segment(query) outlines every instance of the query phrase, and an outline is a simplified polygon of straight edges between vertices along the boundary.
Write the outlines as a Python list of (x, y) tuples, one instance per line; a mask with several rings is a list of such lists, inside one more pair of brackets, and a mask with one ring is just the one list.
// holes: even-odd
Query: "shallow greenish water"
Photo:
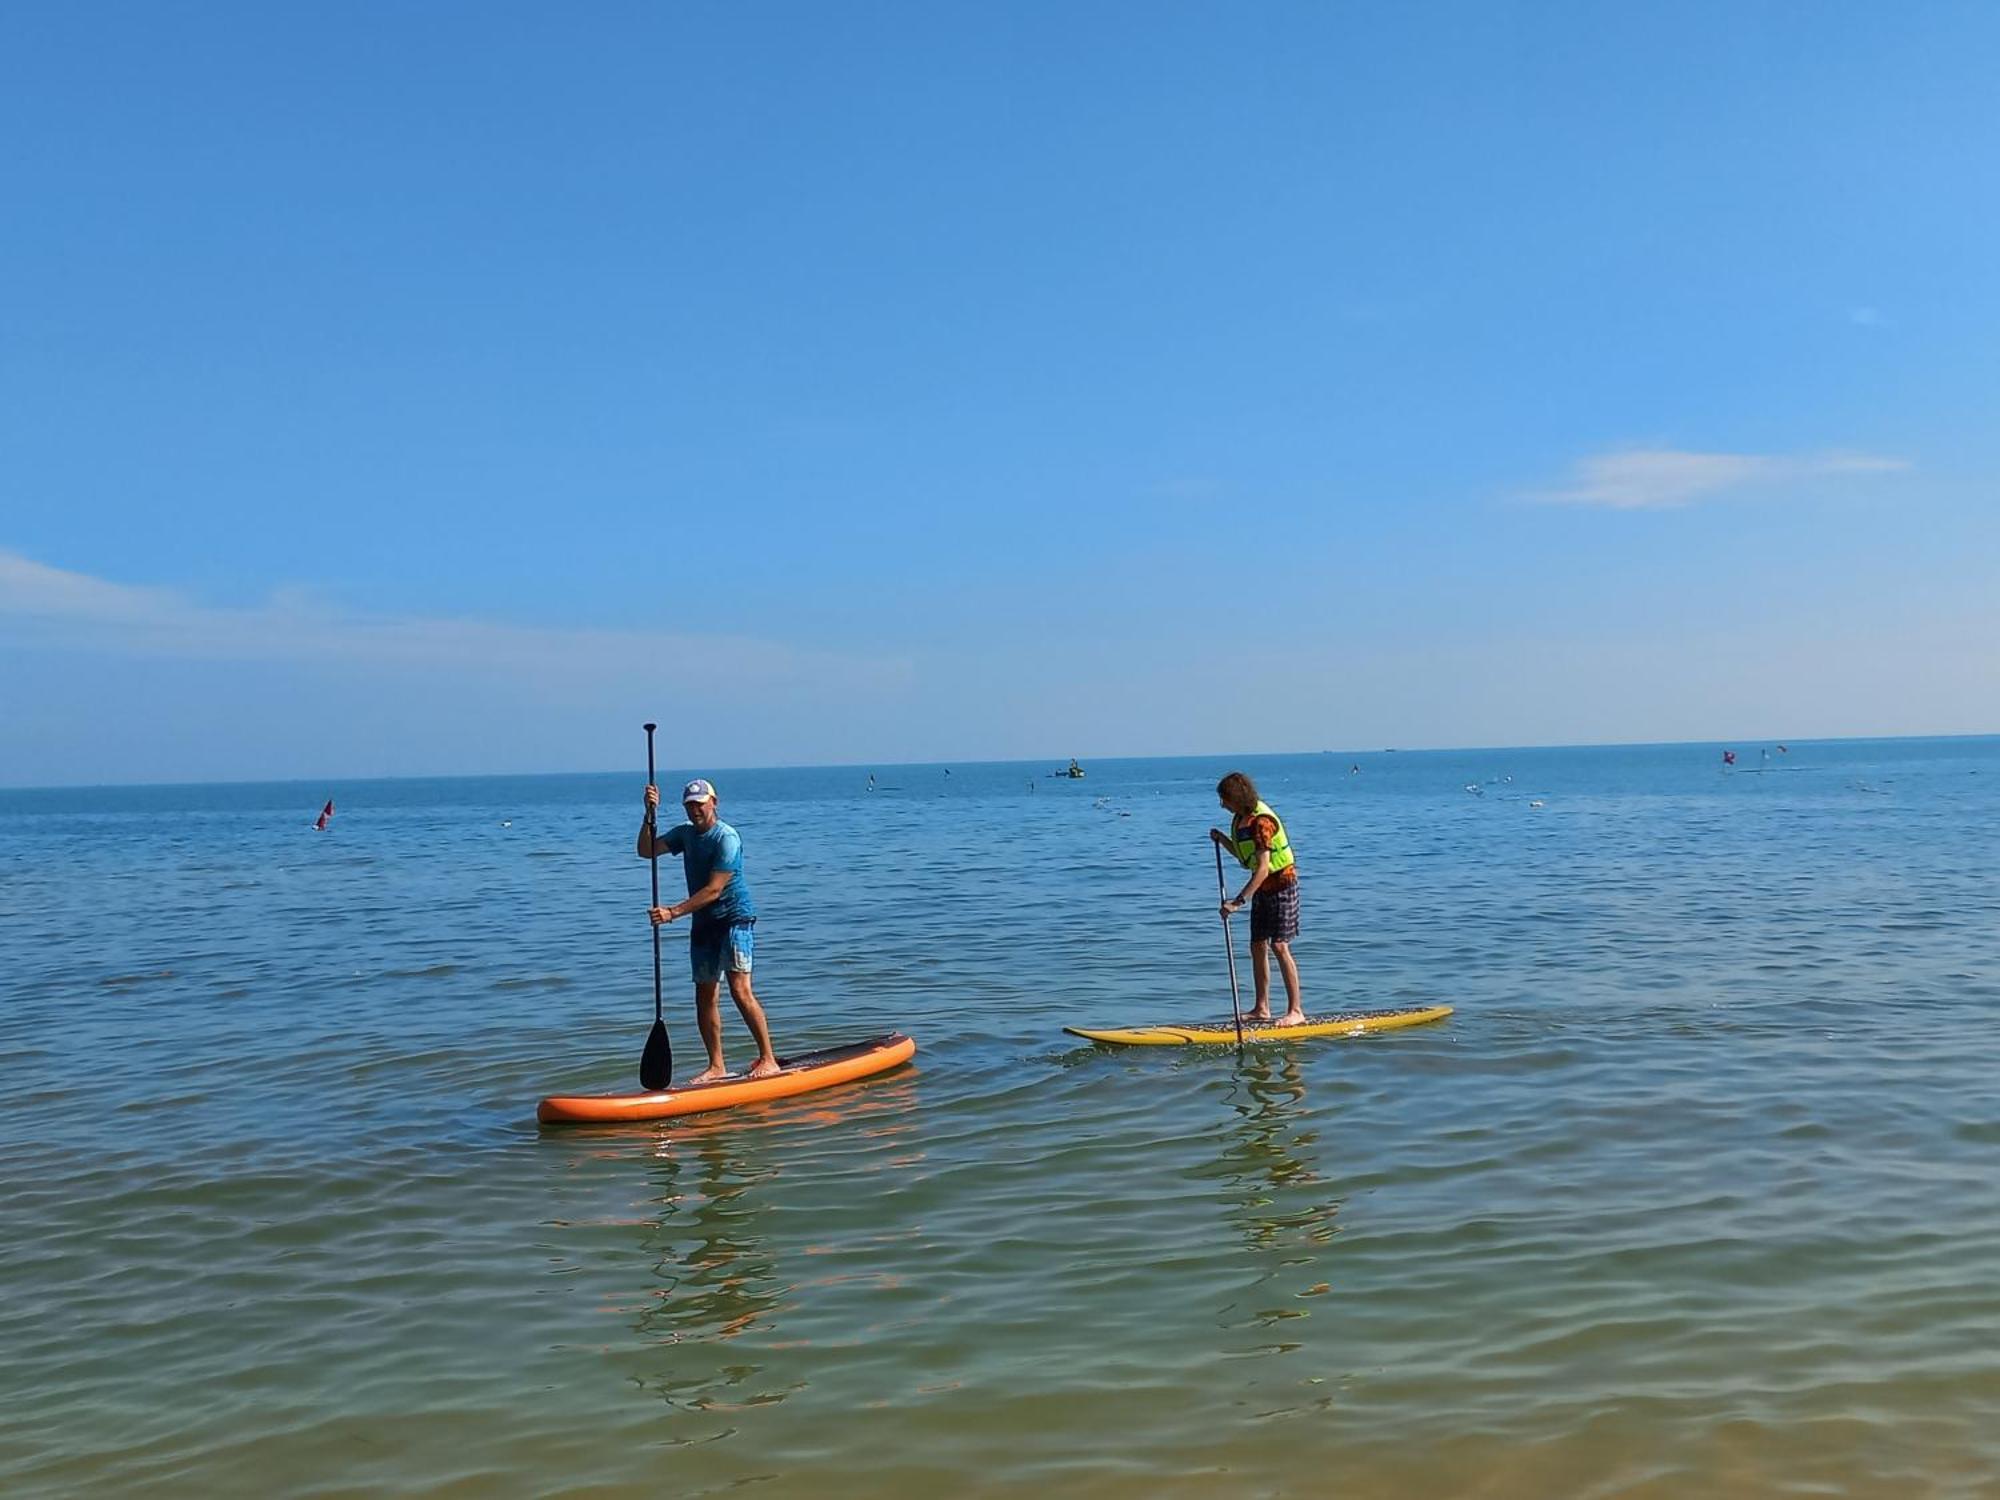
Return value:
[[(1389, 1036), (1233, 1052), (1072, 1046), (1061, 1025), (1228, 1015), (1207, 831), (1220, 761), (1103, 762), (1074, 784), (1014, 765), (717, 773), (759, 894), (758, 982), (787, 1051), (898, 1026), (919, 1038), (915, 1067), (844, 1091), (664, 1126), (562, 1132), (532, 1121), (541, 1093), (629, 1086), (651, 1014), (644, 866), (630, 855), (641, 776), (0, 793), (0, 1202), (0, 1493), (39, 1494), (748, 1495), (1979, 1496), (2000, 1492), (2000, 882), (2000, 740), (1802, 744), (1721, 771), (1716, 747), (1315, 756), (1248, 760), (1293, 833), (1306, 886), (1299, 957), (1314, 1008), (1451, 1002), (1450, 1021)], [(685, 1070), (695, 1047), (678, 934), (668, 939), (669, 1020)], [(329, 792), (342, 810), (326, 835), (303, 826)]]

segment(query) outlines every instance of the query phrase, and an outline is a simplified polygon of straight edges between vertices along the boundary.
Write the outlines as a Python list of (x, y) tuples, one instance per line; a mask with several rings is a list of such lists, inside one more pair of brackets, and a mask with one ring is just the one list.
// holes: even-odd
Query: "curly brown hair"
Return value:
[(1239, 771), (1232, 771), (1222, 778), (1216, 788), (1219, 798), (1234, 812), (1240, 815), (1246, 815), (1254, 810), (1260, 799), (1255, 783), (1245, 774)]

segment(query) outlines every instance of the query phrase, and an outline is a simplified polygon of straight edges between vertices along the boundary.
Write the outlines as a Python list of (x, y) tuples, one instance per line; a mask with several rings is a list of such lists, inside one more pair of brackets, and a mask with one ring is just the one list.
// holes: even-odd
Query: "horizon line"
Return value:
[[(1093, 754), (1089, 759), (1102, 762), (1355, 756), (1540, 752), (1562, 750), (1732, 747), (1768, 744), (1823, 745), (2000, 739), (2000, 730), (1925, 734), (1713, 737), (1683, 740), (1645, 740), (1499, 745), (1464, 744), (1304, 750), (1191, 752), (1176, 754)], [(51, 782), (0, 786), (0, 793), (222, 787), (363, 785), (430, 780), (506, 780), (631, 774), (627, 768), (457, 773), (417, 773), (346, 777), (334, 775), (121, 782)], [(787, 762), (714, 768), (717, 776), (778, 771), (912, 769), (958, 766), (968, 767), (1031, 766), (1068, 758), (1054, 757), (904, 761)]]

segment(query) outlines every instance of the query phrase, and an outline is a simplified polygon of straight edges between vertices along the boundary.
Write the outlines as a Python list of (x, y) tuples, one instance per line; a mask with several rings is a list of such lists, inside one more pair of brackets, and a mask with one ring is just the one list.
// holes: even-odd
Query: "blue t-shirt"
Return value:
[(711, 928), (755, 921), (756, 906), (744, 876), (741, 840), (734, 827), (719, 821), (704, 833), (686, 823), (667, 830), (662, 841), (667, 852), (682, 855), (688, 894), (701, 890), (716, 872), (726, 870), (732, 874), (717, 901), (693, 914), (693, 923), (698, 927)]

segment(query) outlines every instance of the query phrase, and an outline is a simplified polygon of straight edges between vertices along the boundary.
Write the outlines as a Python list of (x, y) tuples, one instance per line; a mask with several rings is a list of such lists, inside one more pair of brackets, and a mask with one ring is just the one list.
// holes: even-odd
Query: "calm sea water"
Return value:
[[(562, 1132), (533, 1123), (541, 1093), (631, 1086), (652, 1010), (645, 866), (631, 855), (642, 775), (0, 793), (0, 1491), (10, 1495), (694, 1495), (1991, 1496), (2000, 1484), (2000, 740), (1802, 744), (1722, 770), (1717, 747), (1248, 758), (1300, 849), (1309, 1007), (1455, 1004), (1441, 1026), (1253, 1053), (1071, 1046), (1062, 1024), (1228, 1015), (1209, 843), (1219, 760), (1096, 762), (1083, 782), (1048, 780), (1049, 764), (716, 773), (762, 903), (757, 978), (785, 1051), (899, 1026), (920, 1040), (916, 1067), (842, 1092), (670, 1125)], [(680, 929), (670, 930), (668, 1011), (684, 1072), (696, 1053)], [(327, 794), (341, 803), (329, 833), (304, 826)]]

